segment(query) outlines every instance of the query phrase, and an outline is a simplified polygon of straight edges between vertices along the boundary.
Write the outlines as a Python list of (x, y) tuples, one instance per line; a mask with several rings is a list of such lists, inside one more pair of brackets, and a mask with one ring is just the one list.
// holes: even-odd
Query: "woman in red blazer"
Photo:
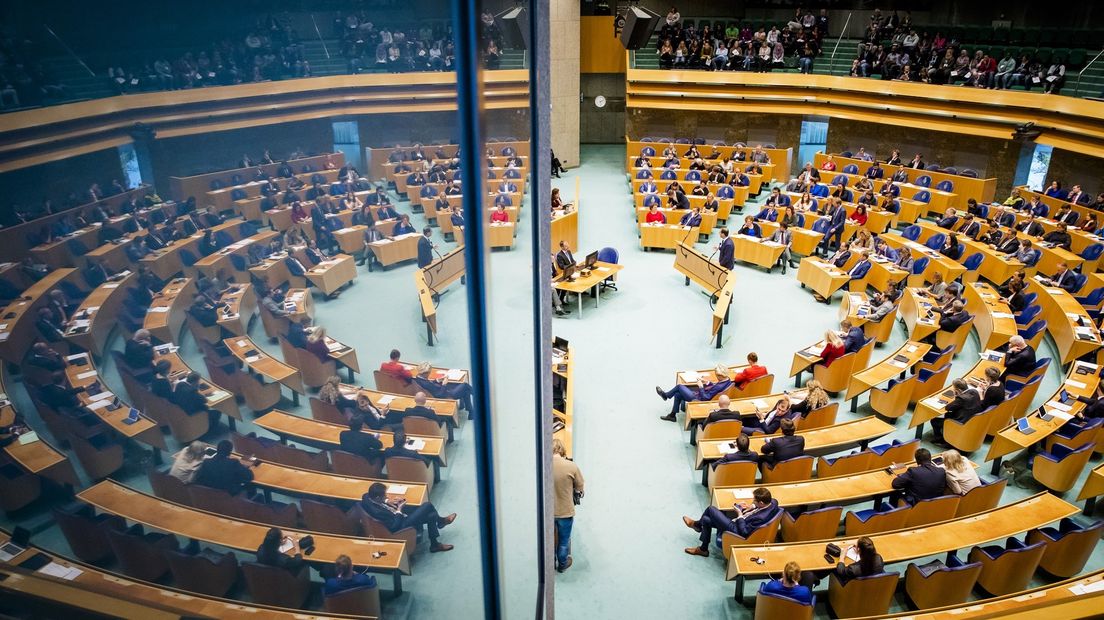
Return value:
[(845, 354), (845, 349), (844, 342), (836, 332), (829, 330), (825, 335), (825, 339), (826, 345), (820, 354), (821, 360), (821, 364), (826, 367), (830, 366), (833, 361)]

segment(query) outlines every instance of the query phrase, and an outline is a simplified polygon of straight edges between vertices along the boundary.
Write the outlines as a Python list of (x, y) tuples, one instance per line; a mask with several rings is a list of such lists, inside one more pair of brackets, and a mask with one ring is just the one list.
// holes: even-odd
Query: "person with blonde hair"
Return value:
[(800, 566), (795, 561), (789, 561), (784, 568), (781, 580), (772, 580), (763, 585), (762, 592), (787, 598), (803, 604), (810, 604), (812, 600), (812, 591), (806, 586), (800, 584), (801, 576)]
[(815, 379), (811, 379), (805, 383), (806, 393), (805, 398), (792, 406), (792, 410), (797, 414), (804, 416), (810, 412), (825, 406), (829, 403), (829, 396), (823, 388), (821, 383)]
[(324, 363), (330, 360), (330, 353), (326, 341), (326, 332), (324, 327), (316, 327), (310, 334), (307, 339), (305, 349), (313, 354), (318, 358), (320, 362)]
[(557, 572), (563, 572), (572, 565), (573, 560), (570, 554), (570, 539), (575, 513), (576, 498), (582, 498), (584, 491), (584, 481), (582, 473), (576, 464), (567, 457), (565, 446), (560, 439), (553, 439), (552, 448), (553, 452), (552, 469), (555, 495), (554, 520), (556, 539), (555, 554)]
[(208, 444), (198, 440), (193, 442), (176, 453), (173, 462), (168, 474), (187, 484), (192, 482), (199, 468), (205, 460), (205, 454)]
[(377, 583), (374, 576), (361, 573), (355, 573), (351, 559), (348, 555), (342, 554), (335, 559), (334, 565), (335, 575), (326, 579), (323, 586), (323, 596), (331, 596), (350, 589), (362, 587), (371, 588), (376, 587)]
[(818, 363), (828, 368), (834, 360), (842, 356), (846, 353), (844, 342), (837, 332), (829, 329), (825, 334), (825, 346), (818, 356), (822, 359)]
[(966, 458), (954, 449), (945, 451), (942, 455), (943, 461), (943, 467), (946, 473), (946, 482), (947, 490), (958, 495), (964, 495), (973, 489), (983, 485), (975, 469)]

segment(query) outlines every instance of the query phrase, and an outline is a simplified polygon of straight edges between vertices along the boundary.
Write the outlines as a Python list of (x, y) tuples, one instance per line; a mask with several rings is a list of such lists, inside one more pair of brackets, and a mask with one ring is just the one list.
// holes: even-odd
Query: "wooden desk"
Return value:
[[(1060, 391), (1065, 390), (1074, 399), (1080, 396), (1090, 397), (1094, 395), (1099, 383), (1099, 366), (1078, 360), (1072, 364), (1066, 378), (1054, 395), (1043, 404), (1042, 409), (1053, 418), (1048, 421), (1041, 418), (1037, 409), (1024, 417), (1034, 432), (1029, 434), (1020, 433), (1016, 421), (1000, 430), (993, 438), (985, 461), (994, 461), (992, 471), (994, 475), (1000, 471), (999, 466), (1003, 457), (1020, 450), (1026, 449), (1044, 440), (1056, 431), (1072, 416), (1084, 410), (1085, 404), (1073, 399), (1064, 405), (1060, 403)], [(1085, 371), (1085, 374), (1079, 374), (1079, 369)]]
[[(716, 217), (718, 221), (727, 221), (734, 209), (742, 210), (749, 196), (748, 186), (733, 186), (725, 184), (707, 184), (717, 201)], [(634, 208), (647, 208), (652, 200), (659, 206), (665, 205), (667, 197), (663, 194), (645, 192), (641, 189), (646, 180), (638, 179), (632, 179)], [(705, 208), (705, 197), (692, 194), (686, 194), (691, 209), (696, 207), (701, 208), (703, 213), (712, 211)], [(726, 187), (733, 191), (733, 198), (716, 198), (722, 187)]]
[(29, 254), (38, 262), (44, 263), (54, 269), (75, 266), (74, 257), (69, 248), (69, 241), (76, 241), (88, 248), (93, 248), (100, 245), (98, 239), (102, 226), (93, 224), (76, 230), (66, 236), (57, 238), (53, 241), (41, 244), (30, 249)]
[[(811, 223), (816, 221), (816, 214), (806, 214), (806, 227), (790, 227), (789, 230), (792, 234), (791, 253), (801, 256), (812, 256), (823, 239), (823, 234), (811, 230)], [(776, 222), (759, 221), (765, 239), (771, 237), (780, 227)], [(845, 224), (844, 242), (851, 237), (854, 231), (848, 232), (849, 228), (854, 229), (853, 224)]]
[[(940, 554), (1004, 539), (1076, 514), (1078, 508), (1049, 493), (1040, 493), (1031, 497), (967, 517), (945, 521), (925, 527), (907, 529), (870, 536), (886, 565)], [(836, 564), (835, 558), (829, 562), (824, 559), (825, 540), (807, 543), (775, 544), (768, 546), (732, 546), (727, 564), (726, 579), (736, 581), (736, 597), (742, 598), (743, 582), (746, 577), (764, 577), (770, 574), (779, 574), (787, 562), (795, 561), (805, 570), (831, 570)], [(855, 544), (855, 538), (844, 538), (831, 541), (843, 548)], [(751, 561), (752, 556), (765, 561), (761, 564)]]
[(333, 232), (335, 238), (342, 253), (349, 254), (355, 254), (364, 250), (364, 234), (368, 227), (364, 225), (358, 224), (359, 225), (347, 226)]
[(693, 245), (697, 243), (699, 231), (699, 227), (680, 226), (676, 224), (654, 224), (643, 224), (639, 226), (641, 248), (646, 249), (675, 249), (680, 243), (684, 244)]
[(306, 390), (301, 376), (298, 369), (275, 359), (246, 337), (225, 338), (223, 342), (231, 354), (244, 364), (250, 371), (271, 382), (278, 382), (292, 390), (294, 402), (298, 404), (298, 394), (305, 394)]
[[(340, 433), (349, 429), (345, 424), (335, 424), (303, 417), (275, 409), (253, 420), (256, 425), (284, 439), (290, 438), (299, 442), (325, 449), (331, 450), (340, 448)], [(433, 460), (436, 465), (447, 466), (443, 438), (408, 435), (406, 439), (421, 441), (424, 445), (417, 449), (418, 453)], [(373, 431), (366, 429), (362, 431), (377, 436), (385, 449), (395, 445), (392, 433), (385, 431)]]
[(413, 277), (423, 318), (426, 325), (427, 343), (433, 347), (437, 328), (436, 314), (437, 310), (436, 300), (442, 291), (455, 281), (462, 281), (465, 271), (464, 245), (454, 249), (424, 268), (416, 270)]
[[(268, 525), (243, 521), (169, 502), (135, 490), (119, 483), (109, 480), (97, 484), (79, 493), (76, 497), (106, 513), (113, 514), (152, 529), (244, 552), (255, 553), (269, 529)], [(340, 555), (348, 555), (355, 566), (363, 566), (373, 571), (393, 574), (397, 591), (401, 591), (399, 575), (410, 574), (409, 557), (402, 541), (372, 539), (342, 536), (299, 530), (282, 528), (283, 534), (297, 543), (289, 553), (299, 553), (298, 540), (307, 535), (314, 536), (315, 551), (310, 555), (302, 556), (307, 562), (330, 565)], [(376, 551), (387, 552), (381, 557), (374, 557)]]
[(1008, 343), (1011, 337), (1017, 335), (1018, 329), (1014, 315), (1006, 302), (1002, 300), (998, 292), (992, 285), (981, 282), (975, 282), (964, 286), (965, 306), (966, 310), (975, 317), (973, 322), (974, 328), (977, 332), (979, 343), (983, 350), (996, 349)]
[[(760, 396), (754, 396), (743, 398), (730, 399), (729, 410), (737, 413), (743, 417), (753, 416), (757, 410), (766, 410), (770, 408), (781, 398), (788, 397), (793, 405), (803, 401), (808, 391), (803, 389), (789, 391)], [(692, 431), (697, 427), (705, 422), (711, 412), (717, 409), (717, 401), (686, 402), (686, 414), (684, 418), (684, 429)]]
[[(196, 617), (241, 620), (253, 619), (259, 616), (282, 620), (320, 620), (350, 617), (330, 614), (321, 615), (297, 610), (243, 603), (237, 600), (219, 598), (131, 579), (120, 574), (107, 571), (98, 567), (62, 557), (42, 548), (31, 545), (22, 553), (2, 565), (0, 587), (7, 597), (15, 597), (16, 593), (48, 601), (64, 601), (66, 605), (105, 617), (121, 617), (147, 620), (164, 617), (167, 610), (171, 618)], [(16, 572), (9, 567), (17, 567), (37, 554), (44, 554), (55, 564), (81, 571), (74, 578), (67, 580), (46, 576), (39, 572)], [(7, 542), (11, 537), (5, 532), (0, 534), (0, 541)]]
[[(86, 388), (98, 381), (101, 385), (101, 392), (93, 396), (84, 391), (76, 394), (82, 406), (92, 412), (118, 435), (124, 438), (140, 442), (159, 450), (167, 450), (165, 439), (158, 424), (141, 411), (138, 421), (132, 424), (126, 423), (131, 407), (127, 402), (110, 391), (93, 364), (91, 356), (87, 353), (68, 356), (65, 372), (68, 383), (73, 387)], [(113, 404), (117, 398), (119, 405)], [(159, 457), (155, 451), (155, 460)]]
[(89, 250), (78, 262), (82, 265), (92, 262), (102, 265), (108, 273), (116, 273), (130, 268), (130, 260), (126, 253), (127, 247), (132, 243), (134, 238), (145, 235), (144, 230), (141, 234), (131, 233), (113, 242), (104, 243), (95, 248)]
[[(269, 462), (261, 460), (252, 470), (254, 475), (252, 484), (265, 490), (266, 494), (273, 491), (290, 496), (303, 496), (350, 502), (360, 502), (373, 483), (380, 482), (388, 485), (387, 496), (390, 501), (402, 499), (412, 506), (421, 505), (429, 499), (426, 485), (412, 482), (396, 482), (383, 479), (360, 478), (300, 468)], [(239, 459), (244, 456), (235, 454)]]
[(770, 491), (772, 497), (784, 508), (803, 506), (846, 505), (888, 496), (893, 492), (892, 480), (915, 463), (900, 463), (891, 474), (883, 467), (855, 474), (787, 483), (761, 484), (751, 486), (719, 487), (714, 488), (711, 499), (712, 506), (728, 511), (737, 503), (744, 503), (750, 499), (755, 488), (764, 487)]
[(229, 256), (234, 255), (245, 257), (251, 245), (256, 244), (268, 244), (279, 234), (275, 231), (270, 230), (260, 232), (225, 247), (210, 255), (197, 260), (193, 267), (195, 271), (210, 277), (217, 277), (219, 272), (225, 270), (230, 273), (238, 273)]
[[(710, 236), (716, 224), (718, 217), (715, 211), (704, 210), (700, 212), (702, 220), (699, 229), (701, 235)], [(664, 215), (668, 223), (673, 224), (680, 222), (682, 217), (692, 212), (691, 210), (683, 209), (677, 209), (661, 208), (656, 210)], [(636, 210), (636, 214), (638, 225), (642, 227), (646, 225), (646, 219), (649, 209), (639, 206)]]
[[(243, 419), (234, 394), (210, 382), (202, 377), (199, 384), (199, 392), (205, 397), (207, 408), (219, 411), (227, 416), (232, 428), (235, 420), (239, 421)], [(178, 354), (176, 345), (164, 344), (154, 348), (155, 356), (155, 362), (163, 360), (170, 364), (169, 379), (174, 381), (185, 377), (193, 371)]]
[(22, 299), (13, 300), (5, 309), (0, 317), (0, 358), (8, 362), (16, 364), (21, 363), (24, 356), (38, 336), (36, 325), (38, 308), (48, 302), (48, 294), (63, 281), (77, 283), (78, 272), (73, 268), (54, 269), (22, 293)]
[(824, 299), (827, 304), (833, 295), (849, 283), (850, 279), (848, 272), (840, 269), (823, 259), (812, 256), (807, 256), (800, 261), (797, 278), (803, 288), (810, 288)]
[[(512, 249), (516, 227), (514, 221), (502, 224), (485, 224), (485, 236), (488, 248), (495, 248)], [(464, 246), (464, 231), (460, 228), (455, 228), (453, 233), (456, 243)]]
[(332, 296), (344, 287), (354, 282), (357, 274), (355, 259), (350, 254), (338, 254), (318, 264), (306, 273), (306, 278), (327, 297)]
[[(904, 169), (908, 175), (909, 183), (914, 184), (917, 178), (926, 175), (932, 179), (931, 185), (932, 189), (943, 180), (951, 181), (958, 197), (958, 201), (950, 205), (957, 208), (965, 208), (965, 199), (973, 197), (980, 203), (987, 203), (992, 202), (996, 187), (996, 178), (974, 178), (950, 174), (938, 171), (930, 171), (886, 164), (882, 161), (881, 166), (885, 171), (884, 177), (888, 179), (899, 170)], [(864, 174), (871, 163), (860, 159), (844, 157), (838, 154), (832, 154), (837, 166), (837, 174), (847, 165), (854, 164), (859, 167), (859, 172)], [(828, 156), (821, 151), (814, 155), (813, 164), (819, 171)], [(822, 179), (825, 174), (822, 170)]]
[(873, 388), (910, 371), (923, 357), (931, 349), (931, 345), (916, 341), (907, 341), (895, 352), (876, 364), (865, 369), (857, 372), (851, 376), (844, 398), (852, 401), (851, 408), (852, 412), (856, 411), (858, 397)]
[(380, 264), (385, 268), (398, 263), (416, 259), (418, 242), (422, 234), (415, 232), (397, 236), (368, 244), (369, 249), (373, 252)]
[(78, 347), (92, 352), (93, 356), (102, 356), (106, 342), (116, 324), (118, 314), (127, 298), (126, 291), (128, 286), (137, 280), (137, 273), (131, 272), (120, 281), (106, 282), (94, 289), (73, 314), (65, 333), (65, 338)]
[(190, 278), (178, 278), (169, 282), (162, 291), (155, 295), (144, 319), (143, 328), (149, 330), (153, 338), (162, 343), (176, 342), (186, 318), (187, 308), (191, 305), (195, 290), (194, 280)]
[(181, 256), (181, 250), (188, 249), (194, 256), (199, 256), (199, 243), (206, 230), (210, 230), (213, 235), (219, 232), (225, 232), (235, 240), (240, 238), (239, 228), (242, 221), (236, 218), (203, 231), (198, 231), (192, 236), (174, 241), (166, 247), (152, 252), (138, 261), (141, 265), (146, 266), (156, 275), (163, 280), (172, 279), (185, 268)]
[[(411, 394), (402, 394), (371, 389), (360, 386), (346, 384), (342, 384), (338, 387), (345, 397), (354, 400), (361, 395), (368, 397), (370, 401), (378, 407), (386, 405), (393, 411), (403, 412), (416, 406), (414, 398)], [(456, 399), (446, 399), (427, 397), (425, 406), (434, 411), (438, 421), (445, 423), (450, 427), (460, 426), (459, 404)], [(431, 371), (428, 378), (434, 379), (438, 378), (435, 371)]]
[(911, 252), (913, 259), (924, 257), (929, 258), (929, 263), (923, 274), (926, 281), (930, 281), (934, 272), (942, 273), (945, 282), (951, 282), (957, 280), (966, 270), (963, 265), (919, 243), (911, 241), (896, 233), (890, 233), (881, 236), (889, 246), (899, 250), (904, 248)]
[[(668, 146), (674, 146), (685, 168), (692, 160), (680, 156), (690, 148), (688, 144), (674, 144), (663, 141), (641, 141), (626, 139), (628, 157), (627, 170), (635, 164), (635, 159), (641, 155), (643, 147), (651, 147), (657, 155), (651, 156), (653, 160), (663, 161), (662, 152)], [(720, 163), (725, 158), (735, 156), (736, 153), (743, 153), (745, 160), (736, 164), (744, 167), (749, 164), (750, 157), (755, 145), (749, 147), (729, 146), (698, 145), (704, 161), (708, 164)], [(763, 148), (771, 163), (776, 169), (777, 178), (791, 179), (789, 163), (792, 158), (793, 148)], [(722, 157), (718, 159), (708, 159), (703, 156), (711, 154), (715, 147)]]
[(1044, 286), (1037, 277), (1027, 279), (1026, 293), (1037, 292), (1037, 302), (1042, 308), (1040, 316), (1047, 321), (1047, 327), (1057, 346), (1062, 366), (1102, 347), (1100, 335), (1092, 319), (1082, 305), (1069, 293), (1058, 287)]
[(794, 353), (791, 365), (789, 376), (796, 377), (795, 384), (800, 385), (800, 374), (823, 359), (819, 356), (827, 344), (823, 339)]
[(736, 234), (731, 237), (734, 242), (734, 259), (761, 267), (770, 272), (786, 249), (784, 245), (769, 241), (765, 238), (759, 238)]
[(1104, 494), (1104, 463), (1090, 470), (1082, 489), (1077, 497), (1078, 502), (1083, 499), (1087, 500), (1085, 505), (1084, 514), (1090, 515), (1094, 512), (1097, 496)]
[[(66, 456), (39, 435), (37, 440), (24, 444), (17, 440), (4, 447), (3, 452), (22, 468), (25, 472), (51, 480), (62, 486), (77, 487), (80, 483), (72, 464)], [(5, 395), (0, 402), (0, 426), (9, 426), (15, 422), (17, 417), (15, 409), (7, 393), (5, 372), (0, 368), (0, 390)]]
[(878, 291), (885, 291), (891, 282), (897, 284), (905, 282), (910, 274), (909, 271), (902, 269), (883, 257), (878, 255), (870, 255), (871, 266), (866, 276), (866, 280), (868, 285)]
[(243, 336), (247, 335), (248, 326), (257, 309), (257, 303), (256, 292), (251, 283), (233, 284), (229, 289), (220, 296), (219, 301), (227, 306), (219, 312), (218, 325), (223, 329), (238, 336)]
[[(805, 454), (829, 454), (856, 445), (865, 449), (868, 442), (894, 432), (894, 427), (874, 416), (869, 416), (831, 426), (796, 432), (796, 434), (805, 438)], [(698, 440), (695, 469), (702, 469), (725, 454), (736, 451), (735, 441), (730, 439), (723, 440)], [(758, 435), (751, 436), (749, 450), (758, 453), (767, 440), (780, 435)]]
[[(277, 162), (270, 164), (261, 164), (247, 168), (236, 168), (195, 175), (169, 178), (169, 189), (171, 194), (181, 200), (191, 196), (200, 197), (211, 191), (212, 183), (218, 182), (225, 186), (231, 186), (235, 175), (245, 179), (252, 179), (259, 166), (268, 176), (275, 176), (281, 164)], [(344, 153), (338, 152), (290, 160), (287, 162), (294, 171), (302, 171), (304, 167), (309, 165), (317, 172), (326, 172), (327, 159), (337, 168), (341, 168), (345, 164)]]
[[(933, 419), (942, 416), (946, 410), (946, 405), (953, 400), (953, 392), (950, 388), (946, 388), (917, 402), (910, 419), (909, 428), (917, 428), (916, 437), (921, 439), (923, 432), (923, 425)], [(985, 379), (985, 371), (991, 367), (1003, 371), (1004, 367), (1003, 361), (1004, 353), (989, 352), (986, 357), (982, 357), (968, 373), (960, 377), (970, 383)]]
[(570, 281), (561, 281), (557, 278), (552, 282), (553, 289), (576, 293), (578, 300), (578, 319), (582, 319), (582, 300), (585, 292), (593, 289), (596, 309), (600, 304), (601, 283), (608, 278), (615, 277), (623, 269), (625, 265), (608, 263), (597, 261), (593, 270), (588, 275), (584, 276), (577, 272)]
[(553, 439), (558, 439), (563, 443), (567, 458), (572, 458), (573, 450), (574, 379), (573, 375), (574, 355), (573, 348), (569, 344), (566, 357), (557, 357), (553, 353), (552, 370), (555, 378), (564, 381), (564, 404), (563, 411), (553, 408), (554, 418), (559, 419), (565, 425), (562, 429), (553, 432)]
[(553, 211), (551, 223), (551, 248), (558, 248), (561, 241), (567, 241), (571, 248), (578, 247), (579, 205), (577, 202), (575, 206), (569, 211), (559, 210)]
[(904, 289), (899, 308), (899, 314), (906, 327), (910, 340), (922, 341), (939, 330), (939, 323), (936, 315), (928, 316), (930, 309), (933, 305), (930, 298), (920, 294), (920, 288), (911, 288)]

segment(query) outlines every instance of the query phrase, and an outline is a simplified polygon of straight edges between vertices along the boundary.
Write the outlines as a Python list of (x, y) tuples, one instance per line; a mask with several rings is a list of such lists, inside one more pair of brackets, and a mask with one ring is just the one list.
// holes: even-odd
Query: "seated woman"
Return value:
[(816, 210), (817, 202), (807, 190), (802, 195), (793, 205), (796, 211), (801, 212), (809, 211), (814, 213)]
[[(852, 251), (865, 250), (872, 251), (874, 248), (874, 243), (873, 238), (869, 230), (865, 228), (859, 228), (855, 236), (851, 241), (849, 246)], [(863, 215), (865, 218), (865, 209)]]
[(802, 573), (799, 565), (792, 561), (785, 565), (781, 580), (776, 579), (766, 582), (762, 588), (762, 592), (787, 598), (805, 604), (812, 603), (812, 593), (809, 587), (800, 584)]
[(274, 527), (269, 529), (257, 551), (257, 563), (274, 567), (282, 568), (294, 574), (308, 568), (304, 562), (300, 553), (290, 556), (280, 549), (285, 542), (285, 538), (280, 529)]
[(779, 219), (779, 224), (792, 228), (798, 225), (798, 220), (796, 212), (793, 206), (786, 206), (782, 214)]
[(810, 412), (825, 406), (830, 402), (829, 396), (817, 379), (811, 379), (804, 384), (807, 391), (805, 398), (802, 401), (792, 405), (792, 410), (797, 414), (802, 416), (806, 415)]
[(679, 384), (670, 389), (665, 391), (657, 385), (655, 389), (658, 395), (665, 401), (669, 399), (673, 400), (671, 412), (663, 419), (674, 420), (677, 412), (681, 410), (684, 403), (698, 401), (709, 401), (728, 390), (733, 384), (732, 380), (727, 378), (717, 382), (710, 382), (699, 379), (695, 386)]
[[(868, 219), (867, 210), (867, 205), (870, 203), (862, 202), (860, 198), (860, 202), (857, 206), (855, 211), (847, 218), (860, 226), (865, 226)], [(873, 198), (873, 194), (867, 194), (872, 198)], [(859, 232), (865, 232), (865, 229), (864, 229)]]
[(829, 367), (833, 361), (845, 354), (845, 346), (843, 341), (837, 332), (830, 330), (825, 333), (825, 346), (818, 356), (822, 359), (818, 364)]
[(377, 584), (375, 577), (367, 574), (354, 572), (351, 557), (341, 553), (335, 560), (334, 575), (324, 580), (323, 591), (324, 596), (331, 596), (353, 588), (374, 588)]
[(981, 486), (981, 481), (974, 466), (956, 450), (947, 450), (942, 454), (946, 480), (946, 488), (951, 494), (964, 495), (974, 488)]
[(944, 247), (941, 251), (942, 254), (953, 260), (958, 260), (963, 256), (964, 246), (958, 242), (957, 234), (951, 232), (947, 237), (946, 243)]
[(847, 558), (853, 549), (857, 554), (859, 559), (850, 564), (846, 564), (842, 561), (835, 566), (834, 573), (842, 585), (855, 578), (881, 574), (884, 568), (882, 557), (877, 553), (874, 543), (869, 537), (863, 536), (858, 539), (855, 545), (851, 546), (843, 551), (842, 558)]
[(645, 218), (645, 223), (650, 224), (666, 224), (666, 218), (664, 214), (658, 211), (658, 206), (654, 204), (650, 206)]

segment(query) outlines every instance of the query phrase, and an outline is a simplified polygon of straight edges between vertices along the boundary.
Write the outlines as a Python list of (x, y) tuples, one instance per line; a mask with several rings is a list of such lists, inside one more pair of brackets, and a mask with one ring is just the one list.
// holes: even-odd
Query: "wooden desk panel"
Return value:
[[(275, 409), (253, 420), (256, 425), (281, 437), (292, 438), (300, 442), (326, 449), (340, 449), (340, 433), (349, 429), (347, 425), (335, 424), (295, 415)], [(408, 435), (407, 440), (421, 440), (425, 445), (416, 451), (420, 454), (444, 466), (446, 465), (443, 438)], [(362, 431), (377, 436), (385, 449), (394, 446), (393, 434), (386, 431), (373, 431), (366, 429)]]
[[(97, 382), (101, 384), (101, 392), (93, 397), (85, 391), (80, 392), (77, 396), (83, 407), (93, 412), (98, 418), (115, 431), (119, 436), (141, 442), (159, 450), (167, 450), (165, 439), (158, 424), (142, 412), (137, 422), (130, 424), (126, 423), (131, 406), (109, 390), (93, 364), (90, 354), (83, 353), (68, 356), (65, 372), (68, 383), (73, 387), (85, 388)], [(119, 405), (113, 404), (117, 398)]]
[(417, 258), (417, 246), (421, 233), (414, 232), (402, 235), (368, 244), (369, 248), (375, 255), (378, 261), (385, 267)]
[[(854, 445), (861, 445), (895, 431), (894, 427), (874, 416), (869, 416), (832, 426), (801, 431), (795, 433), (805, 438), (805, 454), (829, 454)], [(735, 440), (698, 440), (697, 445), (697, 454), (695, 468), (700, 469), (727, 453), (735, 450)], [(780, 435), (771, 436), (759, 435), (750, 436), (750, 450), (758, 453), (767, 440)]]
[(836, 267), (824, 259), (808, 256), (800, 260), (797, 279), (804, 287), (808, 287), (826, 300), (830, 299), (834, 293), (838, 291), (848, 284), (850, 277), (847, 272)]
[(155, 295), (144, 319), (143, 327), (150, 331), (152, 337), (162, 343), (176, 342), (185, 321), (187, 309), (191, 305), (195, 290), (194, 280), (190, 278), (178, 278), (169, 282), (164, 289)]
[(965, 309), (975, 317), (973, 323), (978, 336), (980, 346), (984, 350), (996, 349), (1008, 343), (1011, 337), (1017, 335), (1018, 329), (1014, 315), (1006, 302), (1002, 300), (998, 292), (992, 285), (981, 282), (975, 282), (964, 286)]
[(224, 338), (223, 342), (232, 355), (244, 364), (248, 369), (271, 382), (277, 382), (300, 394), (307, 393), (298, 369), (279, 361), (268, 354), (247, 337)]
[(338, 254), (318, 264), (307, 272), (306, 278), (327, 297), (331, 296), (345, 286), (354, 282), (357, 274), (355, 259), (349, 254)]
[(119, 312), (127, 298), (126, 293), (127, 287), (137, 280), (137, 273), (132, 272), (119, 281), (106, 282), (94, 289), (73, 314), (70, 323), (65, 332), (65, 336), (68, 341), (98, 357), (102, 355), (108, 337), (115, 326)]
[(1092, 319), (1082, 305), (1070, 294), (1063, 289), (1043, 285), (1037, 277), (1027, 279), (1026, 293), (1037, 293), (1037, 302), (1042, 308), (1040, 316), (1047, 321), (1047, 327), (1057, 346), (1062, 366), (1102, 347), (1101, 337)]
[(641, 248), (648, 249), (675, 249), (679, 243), (694, 245), (698, 242), (699, 227), (680, 226), (676, 224), (653, 224), (639, 225)]
[(911, 370), (923, 357), (931, 349), (931, 345), (915, 341), (907, 341), (896, 351), (872, 366), (857, 372), (851, 376), (845, 395), (843, 400), (854, 399), (869, 390)]

